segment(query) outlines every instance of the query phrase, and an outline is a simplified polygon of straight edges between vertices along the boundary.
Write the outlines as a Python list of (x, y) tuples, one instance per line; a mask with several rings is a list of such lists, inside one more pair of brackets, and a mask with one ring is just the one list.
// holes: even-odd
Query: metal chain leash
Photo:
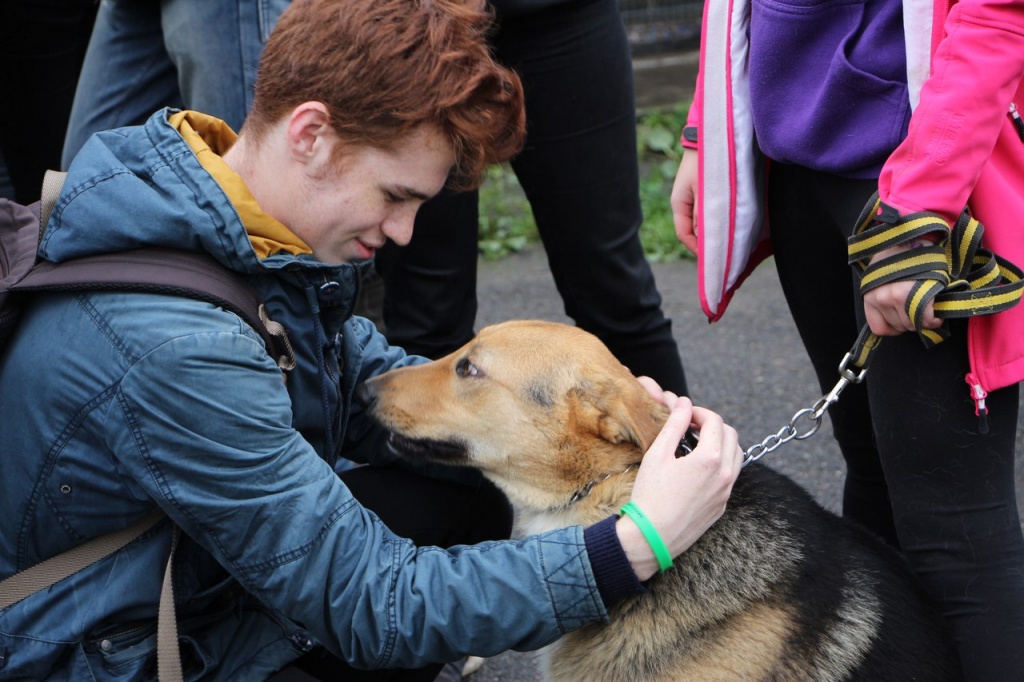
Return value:
[[(762, 441), (750, 447), (744, 453), (741, 467), (758, 460), (791, 440), (804, 440), (815, 434), (820, 427), (822, 419), (827, 409), (837, 402), (842, 392), (848, 385), (862, 383), (868, 369), (849, 368), (854, 355), (847, 352), (839, 366), (840, 379), (829, 393), (819, 399), (809, 408), (804, 408), (796, 412), (787, 424), (776, 433), (768, 436)], [(810, 422), (805, 431), (799, 431), (797, 425), (802, 421)]]

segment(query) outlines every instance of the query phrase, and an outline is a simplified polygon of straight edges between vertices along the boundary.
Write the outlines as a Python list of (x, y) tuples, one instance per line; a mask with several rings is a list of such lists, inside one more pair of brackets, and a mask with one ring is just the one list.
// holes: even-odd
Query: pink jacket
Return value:
[[(1020, 0), (962, 0), (955, 5), (941, 0), (903, 0), (911, 104), (914, 108), (907, 137), (884, 164), (879, 180), (880, 199), (903, 213), (926, 210), (955, 219), (966, 204), (985, 227), (984, 246), (1017, 265), (1024, 265), (1024, 128), (1019, 132), (1011, 114), (1016, 103), (1024, 111), (1024, 3)], [(749, 0), (710, 0), (705, 4), (701, 51), (701, 66), (688, 123), (699, 131), (697, 144), (683, 140), (683, 145), (699, 150), (698, 225), (699, 241), (698, 282), (702, 307), (712, 322), (721, 317), (735, 291), (758, 263), (770, 254), (763, 197), (766, 164), (754, 142), (747, 75)], [(971, 318), (969, 325), (970, 374), (966, 377), (976, 401), (983, 400), (986, 393), (1024, 379), (1024, 304), (995, 315)]]

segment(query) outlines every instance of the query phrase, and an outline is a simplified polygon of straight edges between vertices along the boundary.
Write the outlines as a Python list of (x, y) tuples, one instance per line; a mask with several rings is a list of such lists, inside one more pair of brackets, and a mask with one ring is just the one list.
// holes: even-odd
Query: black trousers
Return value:
[[(637, 234), (642, 220), (639, 194), (634, 85), (628, 43), (616, 0), (494, 0), (500, 29), (492, 40), (497, 58), (520, 74), (525, 90), (528, 134), (525, 147), (511, 164), (527, 196), (567, 315), (606, 343), (619, 360), (637, 374), (645, 374), (678, 393), (687, 393), (684, 371), (670, 323), (661, 310), (661, 297)], [(384, 281), (383, 321), (389, 341), (413, 353), (436, 358), (453, 351), (473, 337), (477, 306), (476, 292), (478, 224), (477, 192), (445, 193), (426, 203), (418, 213), (411, 245), (401, 248), (390, 244), (377, 254), (377, 269)]]
[[(512, 529), (512, 511), (504, 495), (482, 477), (476, 485), (425, 478), (400, 468), (366, 466), (347, 471), (340, 476), (357, 499), (367, 508), (375, 512), (390, 529), (399, 535), (413, 540), (416, 544), (445, 547), (508, 538)], [(365, 671), (352, 668), (323, 649), (315, 649), (274, 677), (275, 682), (304, 682), (308, 680), (344, 680), (348, 682), (429, 682), (436, 678), (444, 664), (430, 665), (420, 669)]]
[[(952, 338), (928, 351), (913, 333), (883, 339), (873, 358), (863, 385), (849, 387), (829, 413), (847, 468), (842, 512), (902, 548), (927, 591), (943, 611), (957, 642), (965, 672), (970, 680), (1014, 680), (1024, 667), (1024, 547), (1015, 496), (1014, 464), (1019, 388), (1015, 385), (989, 394), (989, 432), (982, 435), (965, 379), (969, 370), (965, 321), (951, 324)], [(862, 208), (877, 187), (876, 180), (849, 180), (795, 166), (771, 165), (769, 217), (777, 270), (791, 311), (824, 393), (836, 384), (840, 359), (849, 351), (864, 320), (862, 301), (846, 256), (846, 241)]]

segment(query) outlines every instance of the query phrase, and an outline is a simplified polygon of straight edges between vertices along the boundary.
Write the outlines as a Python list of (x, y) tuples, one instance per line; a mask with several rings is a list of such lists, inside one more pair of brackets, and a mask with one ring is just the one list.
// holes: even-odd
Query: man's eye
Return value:
[(405, 199), (394, 192), (386, 191), (384, 193), (387, 202), (392, 203), (401, 203)]
[(456, 365), (456, 371), (457, 375), (464, 378), (469, 377), (478, 377), (482, 376), (482, 372), (467, 359), (461, 359)]

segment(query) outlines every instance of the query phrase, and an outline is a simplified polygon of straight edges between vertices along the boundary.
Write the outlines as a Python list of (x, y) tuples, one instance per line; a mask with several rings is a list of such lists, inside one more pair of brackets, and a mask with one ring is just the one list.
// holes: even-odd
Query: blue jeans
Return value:
[(141, 123), (153, 112), (166, 106), (191, 109), (222, 118), (237, 132), (251, 106), (258, 61), (267, 36), (291, 0), (102, 0), (76, 91), (62, 156), (62, 168), (66, 168), (90, 135), (98, 131)]

